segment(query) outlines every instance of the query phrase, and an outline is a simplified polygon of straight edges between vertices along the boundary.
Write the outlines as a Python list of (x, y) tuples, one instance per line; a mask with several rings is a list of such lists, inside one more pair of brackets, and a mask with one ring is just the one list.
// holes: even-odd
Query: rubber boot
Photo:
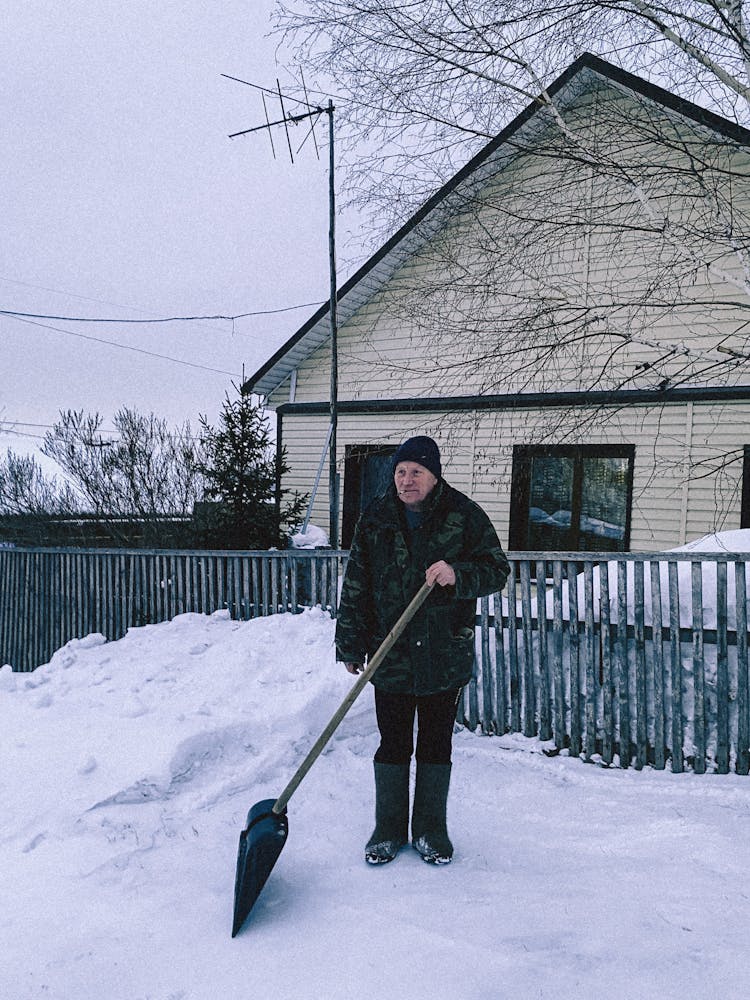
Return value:
[(447, 800), (451, 770), (451, 764), (435, 764), (417, 762), (416, 782), (412, 815), (412, 843), (425, 862), (433, 864), (449, 864), (453, 855), (453, 846), (447, 833), (446, 814)]
[(365, 856), (367, 863), (380, 864), (392, 861), (398, 852), (408, 842), (409, 788), (409, 780), (410, 768), (409, 764), (386, 764), (374, 762), (376, 798), (376, 826), (365, 848)]

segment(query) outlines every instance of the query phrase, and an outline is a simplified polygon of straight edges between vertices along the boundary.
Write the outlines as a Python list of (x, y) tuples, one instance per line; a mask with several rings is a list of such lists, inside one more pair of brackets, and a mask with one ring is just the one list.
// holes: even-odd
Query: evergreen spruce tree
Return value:
[[(205, 496), (211, 503), (203, 506), (199, 529), (204, 544), (217, 548), (260, 549), (285, 546), (286, 534), (297, 526), (303, 515), (307, 498), (296, 493), (285, 501), (285, 491), (276, 499), (277, 465), (266, 414), (250, 397), (238, 391), (237, 399), (226, 397), (220, 415), (218, 428), (212, 427), (204, 416), (200, 418), (205, 459), (201, 470), (205, 480)], [(283, 450), (278, 459), (280, 463), (279, 476), (288, 470)]]

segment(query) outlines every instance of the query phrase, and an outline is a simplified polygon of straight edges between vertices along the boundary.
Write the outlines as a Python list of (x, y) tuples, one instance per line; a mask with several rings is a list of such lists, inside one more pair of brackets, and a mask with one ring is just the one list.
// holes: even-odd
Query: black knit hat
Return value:
[(442, 472), (439, 448), (432, 438), (425, 436), (415, 436), (402, 443), (394, 455), (393, 465), (394, 469), (400, 462), (409, 461), (417, 463), (428, 469), (437, 479), (441, 478)]

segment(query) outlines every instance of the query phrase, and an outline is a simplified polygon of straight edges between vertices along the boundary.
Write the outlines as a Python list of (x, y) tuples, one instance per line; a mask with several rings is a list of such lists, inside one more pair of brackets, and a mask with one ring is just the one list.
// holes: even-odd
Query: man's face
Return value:
[(403, 461), (398, 464), (394, 471), (394, 480), (398, 496), (408, 509), (419, 510), (427, 497), (438, 481), (434, 474), (420, 464), (410, 461)]

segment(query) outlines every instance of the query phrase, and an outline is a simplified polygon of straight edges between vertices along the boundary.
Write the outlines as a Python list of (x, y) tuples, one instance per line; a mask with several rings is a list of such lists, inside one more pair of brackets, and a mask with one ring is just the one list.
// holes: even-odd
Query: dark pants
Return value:
[(453, 729), (461, 688), (422, 697), (384, 692), (375, 687), (375, 707), (381, 742), (374, 759), (376, 763), (395, 764), (406, 764), (410, 762), (414, 748), (414, 723), (416, 714), (417, 728), (416, 759), (419, 763), (450, 764)]

